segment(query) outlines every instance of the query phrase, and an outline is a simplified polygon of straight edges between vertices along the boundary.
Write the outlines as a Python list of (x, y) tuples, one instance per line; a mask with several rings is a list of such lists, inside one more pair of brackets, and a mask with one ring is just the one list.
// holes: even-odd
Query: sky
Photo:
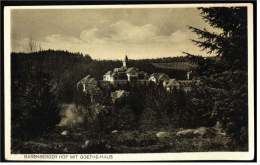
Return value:
[(28, 51), (28, 46), (29, 40), (34, 40), (44, 49), (67, 50), (73, 52), (80, 52), (84, 54), (88, 54), (95, 59), (121, 59), (126, 55), (132, 59), (170, 57), (181, 56), (183, 51), (193, 54), (206, 55), (206, 52), (200, 50), (191, 40), (197, 38), (196, 34), (192, 33), (187, 26), (192, 26), (200, 28), (210, 28), (208, 24), (203, 20), (198, 9), (194, 8), (118, 8), (116, 9), (13, 9), (11, 12), (11, 49), (15, 52), (23, 52)]

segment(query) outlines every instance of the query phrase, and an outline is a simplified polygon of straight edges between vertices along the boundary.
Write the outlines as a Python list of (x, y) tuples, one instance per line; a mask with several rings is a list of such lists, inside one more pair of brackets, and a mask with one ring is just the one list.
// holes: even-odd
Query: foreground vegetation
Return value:
[[(197, 152), (220, 151), (246, 151), (246, 148), (240, 148), (230, 143), (230, 138), (224, 136), (206, 137), (180, 137), (176, 136), (176, 131), (172, 131), (171, 135), (170, 137), (160, 138), (156, 137), (156, 131), (124, 131), (113, 134), (107, 134), (101, 137), (97, 135), (93, 135), (93, 132), (88, 132), (84, 129), (74, 129), (70, 131), (70, 135), (62, 136), (58, 130), (54, 131), (42, 136), (26, 142), (16, 141), (13, 142), (13, 152), (26, 154), (27, 153), (37, 153), (41, 154), (48, 153), (58, 154), (65, 153), (69, 154), (98, 153), (129, 153), (170, 152)], [(86, 147), (86, 141), (88, 144)]]

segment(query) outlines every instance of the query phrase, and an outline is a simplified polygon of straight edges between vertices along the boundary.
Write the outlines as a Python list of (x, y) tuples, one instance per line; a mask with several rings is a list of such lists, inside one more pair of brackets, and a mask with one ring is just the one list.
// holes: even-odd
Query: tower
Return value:
[(127, 67), (127, 65), (128, 59), (127, 54), (123, 60), (123, 67)]
[(193, 71), (188, 71), (186, 75), (187, 76), (187, 80), (190, 80), (192, 72)]

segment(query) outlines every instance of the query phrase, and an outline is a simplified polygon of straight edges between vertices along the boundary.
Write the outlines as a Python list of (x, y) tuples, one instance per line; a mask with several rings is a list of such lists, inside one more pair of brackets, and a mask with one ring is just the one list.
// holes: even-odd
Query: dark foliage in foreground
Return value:
[(17, 138), (23, 138), (27, 139), (36, 136), (40, 135), (44, 132), (50, 131), (53, 127), (53, 126), (59, 122), (59, 118), (58, 113), (59, 115), (58, 103), (55, 95), (53, 86), (49, 80), (48, 75), (40, 72), (31, 71), (27, 81), (14, 81), (12, 85), (12, 114), (11, 119), (12, 125), (12, 137)]
[(205, 21), (211, 25), (211, 26), (220, 30), (220, 32), (213, 32), (206, 29), (199, 29), (195, 27), (190, 27), (190, 29), (198, 35), (198, 39), (192, 41), (202, 49), (208, 51), (208, 53), (216, 53), (218, 60), (214, 61), (207, 61), (200, 65), (201, 66), (199, 70), (201, 77), (205, 82), (205, 86), (220, 89), (226, 91), (217, 96), (214, 96), (214, 101), (213, 116), (222, 121), (227, 132), (232, 135), (236, 142), (247, 145), (248, 129), (248, 97), (247, 88), (248, 90), (247, 69), (248, 48), (247, 37), (247, 8), (243, 7), (235, 7), (231, 8), (225, 7), (215, 7), (213, 8), (200, 8), (201, 14)]

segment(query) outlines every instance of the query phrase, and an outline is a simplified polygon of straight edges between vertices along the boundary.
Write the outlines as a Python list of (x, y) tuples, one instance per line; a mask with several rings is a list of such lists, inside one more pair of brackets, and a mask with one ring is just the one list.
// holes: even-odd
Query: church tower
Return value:
[(127, 67), (127, 65), (128, 59), (127, 54), (123, 60), (123, 67)]

